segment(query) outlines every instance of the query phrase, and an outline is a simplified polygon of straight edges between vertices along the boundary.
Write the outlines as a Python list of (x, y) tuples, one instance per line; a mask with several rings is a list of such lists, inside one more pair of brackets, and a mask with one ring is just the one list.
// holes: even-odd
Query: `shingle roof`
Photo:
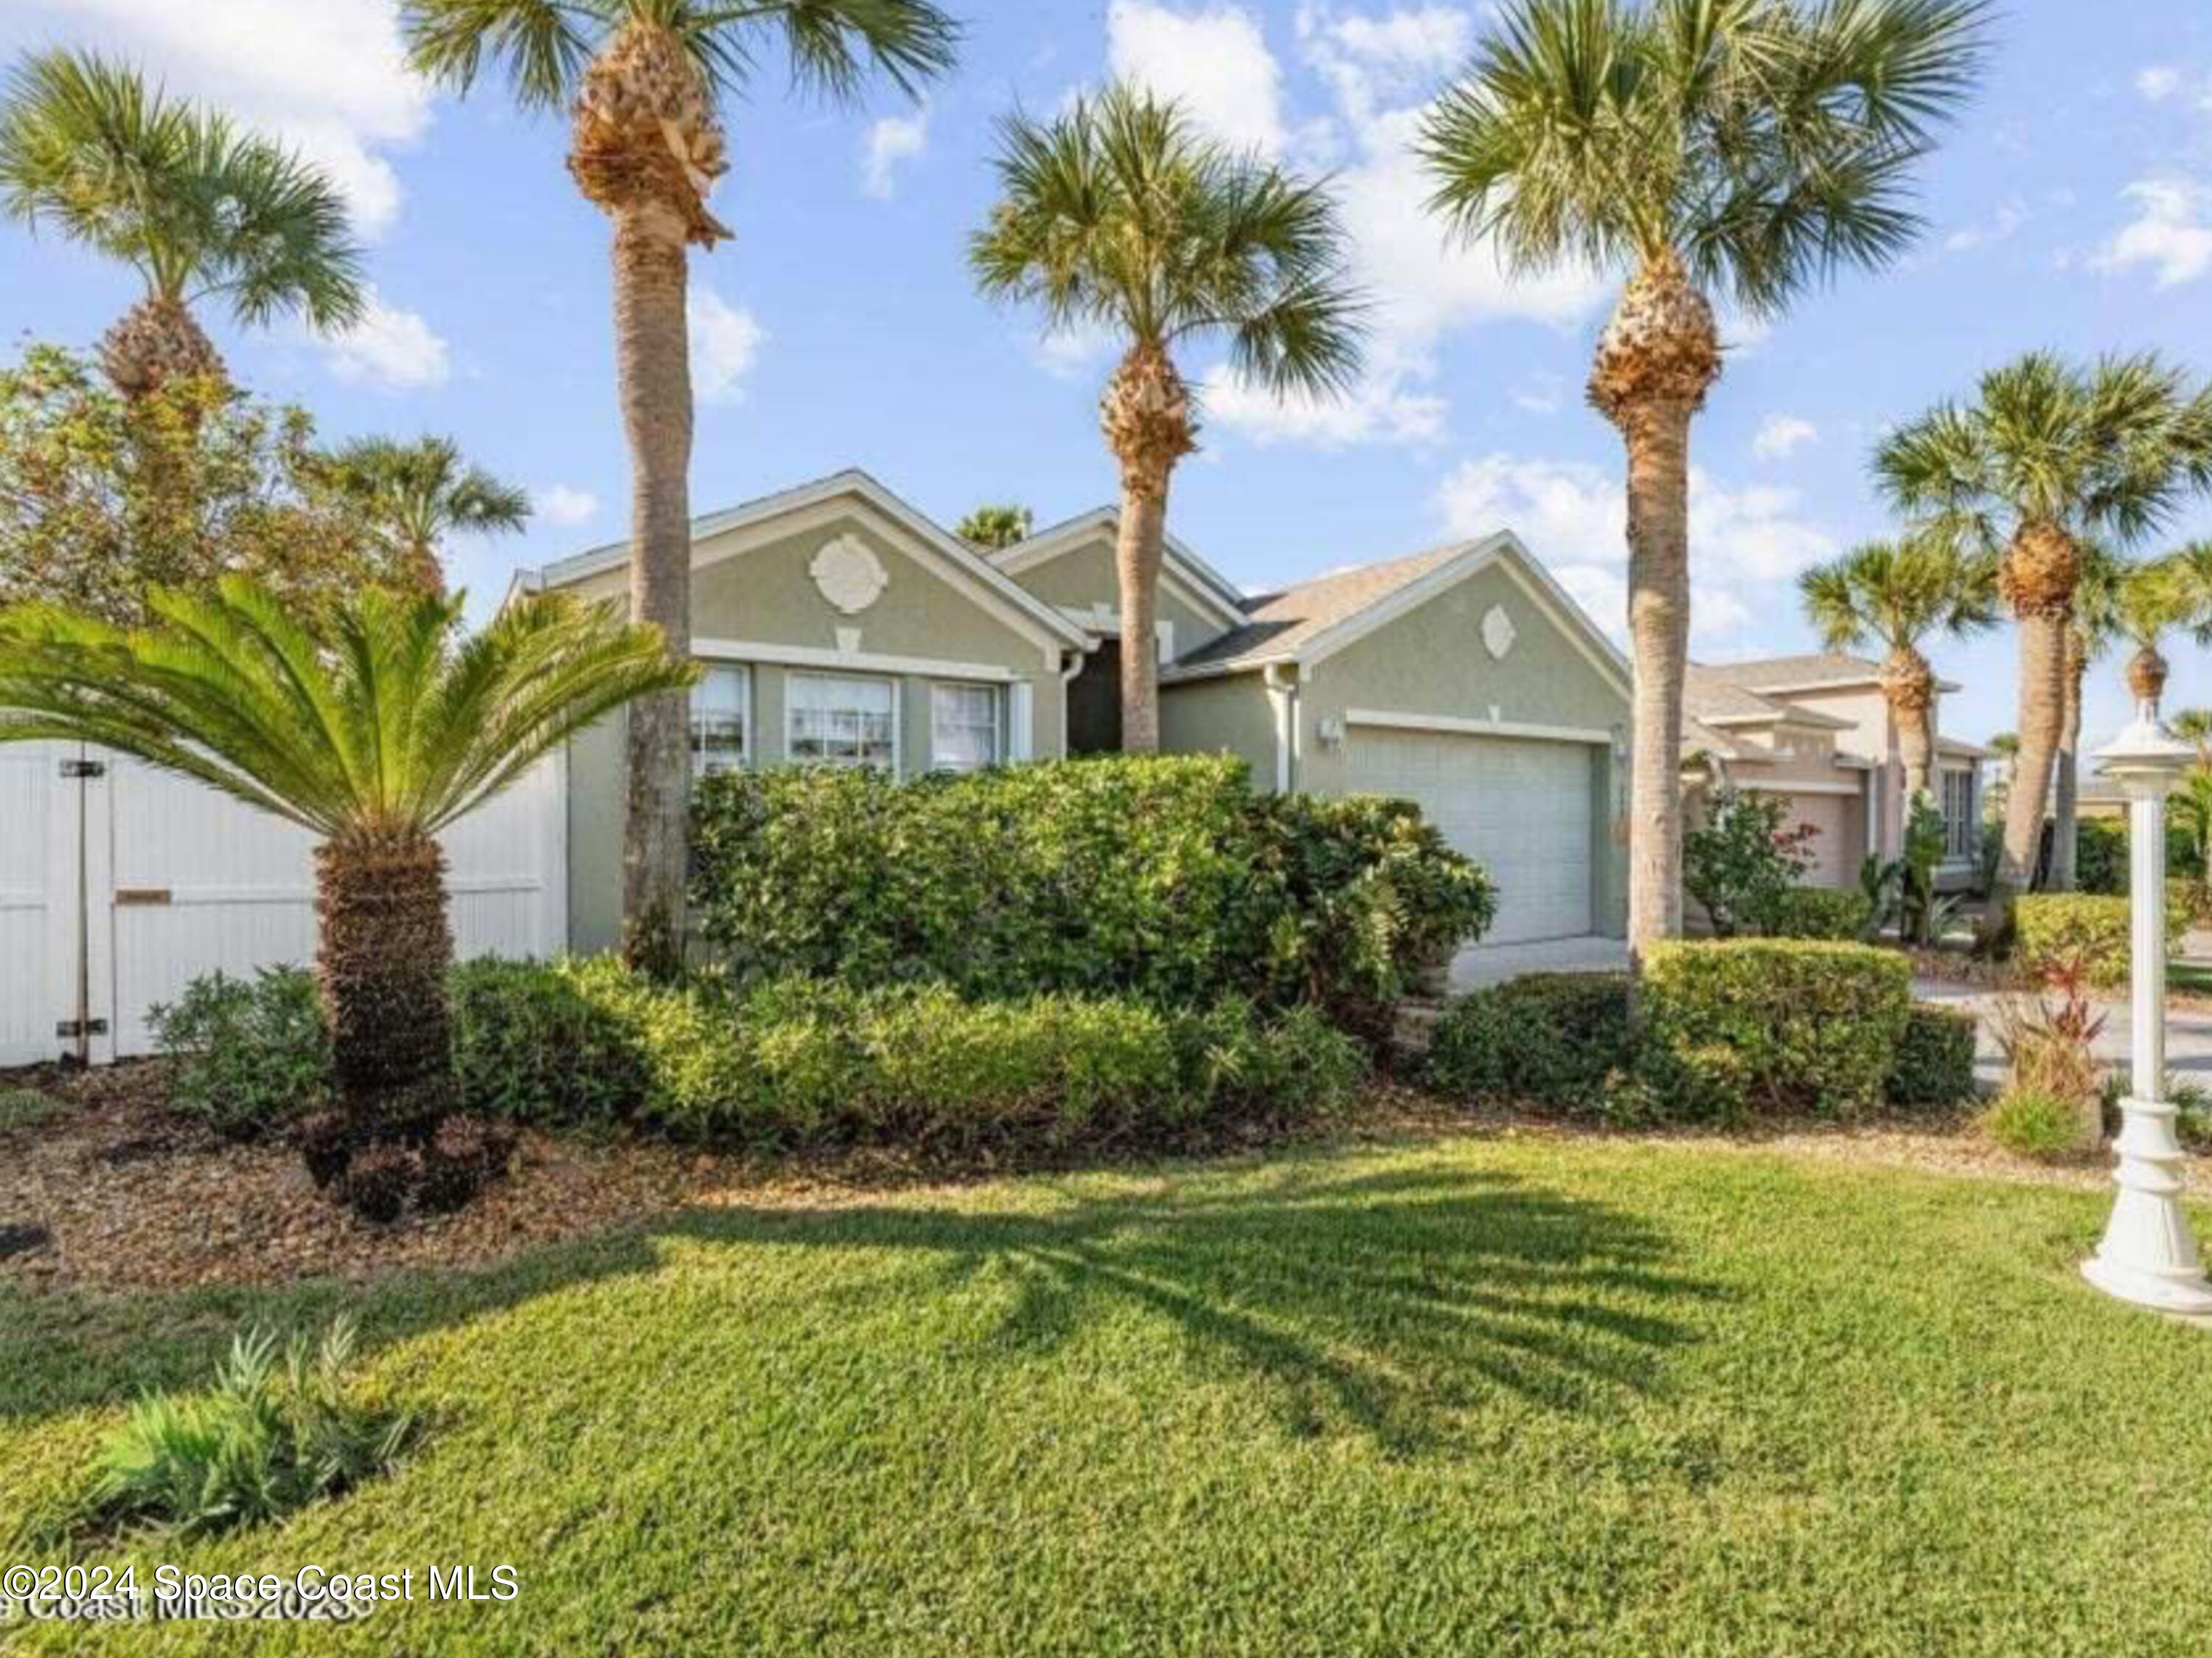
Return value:
[(1700, 720), (1766, 717), (1779, 720), (1788, 713), (1784, 706), (1742, 686), (1724, 670), (1693, 663), (1686, 669), (1685, 685), (1685, 707), (1691, 718)]
[(1878, 678), (1881, 671), (1880, 663), (1844, 653), (1813, 653), (1730, 663), (1716, 667), (1713, 671), (1735, 685), (1754, 691), (1810, 686), (1832, 681), (1853, 681)]
[(1364, 611), (1467, 551), (1468, 543), (1457, 542), (1399, 558), (1333, 572), (1273, 593), (1253, 596), (1243, 601), (1249, 621), (1176, 661), (1175, 670), (1251, 665), (1291, 657), (1318, 633)]
[(1938, 737), (1936, 747), (1940, 753), (1956, 757), (1978, 759), (1989, 758), (1990, 751), (1985, 748), (1961, 740), (1946, 737)]

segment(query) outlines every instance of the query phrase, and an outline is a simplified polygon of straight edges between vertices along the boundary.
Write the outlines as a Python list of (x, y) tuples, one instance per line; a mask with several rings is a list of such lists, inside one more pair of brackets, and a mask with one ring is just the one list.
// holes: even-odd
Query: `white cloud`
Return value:
[[(1625, 649), (1629, 647), (1626, 579), (1622, 570), (1582, 564), (1555, 569), (1553, 574), (1571, 597), (1613, 641)], [(1730, 642), (1754, 620), (1752, 608), (1730, 588), (1692, 579), (1691, 600), (1691, 635), (1703, 644), (1729, 654)]]
[(1762, 460), (1784, 459), (1801, 448), (1816, 442), (1820, 434), (1815, 424), (1797, 416), (1778, 413), (1767, 416), (1753, 440), (1753, 454)]
[(1395, 378), (1370, 375), (1344, 395), (1319, 400), (1302, 396), (1281, 399), (1218, 370), (1201, 384), (1201, 405), (1206, 423), (1238, 433), (1264, 448), (1279, 442), (1304, 442), (1327, 448), (1376, 442), (1395, 443), (1434, 442), (1441, 434), (1445, 399), (1407, 390)]
[(2000, 204), (1989, 220), (1964, 226), (1946, 236), (1943, 247), (1949, 252), (1963, 252), (2010, 239), (2031, 216), (2026, 204), (2013, 199)]
[(691, 370), (695, 392), (702, 402), (733, 404), (743, 400), (744, 382), (768, 335), (750, 310), (732, 305), (702, 283), (695, 283), (690, 290), (689, 310)]
[(349, 330), (323, 337), (319, 342), (328, 356), (332, 370), (343, 379), (374, 383), (392, 389), (417, 389), (443, 384), (451, 375), (448, 345), (418, 314), (390, 306), (372, 288), (362, 319)]
[(2194, 281), (2212, 270), (2212, 189), (2187, 178), (2167, 177), (2139, 180), (2127, 186), (2122, 195), (2135, 204), (2137, 216), (2090, 260), (2094, 269), (2122, 272), (2146, 265), (2154, 269), (2157, 287), (2167, 288)]
[(358, 234), (373, 237), (388, 228), (399, 210), (401, 186), (386, 152), (417, 137), (429, 119), (430, 91), (407, 67), (396, 7), (380, 0), (31, 0), (71, 43), (95, 46), (141, 64), (173, 94), (216, 104), (249, 126), (281, 140), (325, 168), (349, 199)]
[(1086, 325), (1044, 336), (1030, 343), (1033, 359), (1054, 378), (1080, 381), (1099, 376), (1115, 356), (1119, 342), (1116, 334), (1102, 326)]
[(2154, 65), (2144, 68), (2135, 78), (2135, 88), (2141, 97), (2152, 103), (2161, 102), (2180, 88), (2183, 78), (2180, 70), (2171, 65)]
[(1515, 405), (1527, 412), (1549, 415), (1559, 411), (1566, 405), (1567, 382), (1560, 375), (1546, 371), (1537, 371), (1527, 375), (1509, 393)]
[(1224, 3), (1188, 13), (1148, 0), (1114, 0), (1107, 16), (1109, 66), (1114, 76), (1148, 87), (1159, 96), (1180, 101), (1200, 125), (1231, 144), (1273, 156), (1285, 147), (1280, 67), (1267, 46), (1261, 23), (1250, 11)]
[(599, 512), (599, 503), (596, 496), (590, 491), (564, 484), (556, 484), (533, 493), (532, 503), (534, 515), (546, 524), (560, 527), (573, 527), (591, 521)]
[(896, 171), (900, 162), (921, 157), (927, 150), (930, 113), (926, 104), (907, 116), (880, 118), (870, 126), (865, 141), (863, 158), (863, 187), (868, 196), (888, 200), (896, 192)]

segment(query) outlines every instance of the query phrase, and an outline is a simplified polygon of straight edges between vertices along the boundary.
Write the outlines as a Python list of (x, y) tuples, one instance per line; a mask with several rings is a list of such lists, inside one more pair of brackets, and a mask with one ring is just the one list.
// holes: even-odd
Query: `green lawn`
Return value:
[[(434, 1413), (433, 1438), (396, 1476), (280, 1528), (182, 1553), (208, 1570), (514, 1565), (524, 1588), (513, 1605), (387, 1606), (356, 1630), (167, 1628), (164, 1649), (949, 1655), (2202, 1655), (2212, 1644), (2212, 1338), (2103, 1301), (2074, 1277), (2105, 1204), (2084, 1192), (1906, 1174), (1705, 1147), (1471, 1139), (1129, 1174), (1030, 1179), (814, 1211), (726, 1210), (556, 1251), (485, 1275), (406, 1277), (359, 1296), (376, 1387)], [(349, 1299), (325, 1286), (278, 1296), (213, 1293), (130, 1305), (0, 1299), (0, 1529), (66, 1474), (135, 1387), (195, 1378), (242, 1316), (322, 1317)]]

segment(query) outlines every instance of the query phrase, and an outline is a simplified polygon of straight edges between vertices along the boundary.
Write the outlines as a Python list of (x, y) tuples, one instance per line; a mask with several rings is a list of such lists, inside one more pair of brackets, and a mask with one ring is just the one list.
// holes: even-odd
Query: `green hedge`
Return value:
[(794, 767), (723, 774), (702, 782), (695, 805), (696, 909), (703, 936), (743, 983), (800, 974), (864, 985), (937, 982), (974, 1001), (1059, 994), (1127, 994), (1159, 1008), (1201, 1006), (1233, 995), (1277, 1006), (1308, 1000), (1372, 1034), (1384, 1021), (1378, 1012), (1487, 924), (1494, 905), (1490, 882), (1404, 802), (1255, 795), (1243, 761), (1220, 757), (1100, 758), (898, 782), (873, 771)]
[(1632, 1059), (1627, 978), (1617, 974), (1532, 974), (1473, 992), (1454, 1003), (1437, 1022), (1425, 1066), (1429, 1085), (1458, 1099), (1515, 1099), (1579, 1113), (1601, 1113), (1610, 1077)]
[(157, 1045), (172, 1060), (167, 1090), (171, 1107), (231, 1137), (248, 1138), (320, 1107), (329, 1097), (331, 1060), (330, 1044), (314, 983), (309, 975), (295, 968), (275, 967), (243, 978), (215, 972), (191, 981), (174, 1003), (155, 1006), (149, 1019)]
[(1671, 1084), (1677, 1070), (1689, 1086), (1713, 1088), (1719, 1102), (1711, 1114), (1734, 1115), (1726, 1094), (1740, 1086), (1747, 1111), (1839, 1114), (1870, 1106), (1880, 1100), (1911, 1006), (1910, 966), (1899, 954), (1855, 944), (1760, 939), (1664, 943), (1648, 950), (1642, 987), (1647, 1064)]
[(1764, 930), (1772, 937), (1837, 942), (1857, 942), (1866, 934), (1873, 916), (1873, 903), (1863, 892), (1819, 887), (1794, 887), (1779, 894), (1771, 906)]
[(1972, 1013), (1917, 1003), (1911, 1007), (1897, 1044), (1884, 1090), (1891, 1104), (1904, 1107), (1949, 1107), (1974, 1097), (1978, 1021)]
[(2130, 875), (2130, 830), (2124, 820), (2077, 819), (2075, 882), (2080, 893), (2124, 897), (2128, 890)]
[[(2131, 973), (2131, 905), (2126, 897), (2071, 893), (2026, 895), (2016, 900), (2016, 955), (2021, 967), (2035, 975), (2078, 960), (2086, 969), (2093, 984), (2104, 989), (2125, 985)], [(2169, 951), (2178, 943), (2189, 923), (2184, 906), (2169, 902), (2166, 915)]]

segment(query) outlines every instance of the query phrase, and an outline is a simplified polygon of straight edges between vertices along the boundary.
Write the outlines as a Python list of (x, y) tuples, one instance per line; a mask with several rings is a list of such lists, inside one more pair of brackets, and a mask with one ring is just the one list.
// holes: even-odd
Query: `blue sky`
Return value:
[[(1291, 410), (1211, 383), (1205, 447), (1178, 474), (1170, 526), (1235, 580), (1255, 588), (1510, 524), (1617, 632), (1620, 570), (1618, 441), (1579, 398), (1610, 284), (1592, 276), (1512, 283), (1484, 251), (1448, 250), (1427, 219), (1403, 140), (1485, 18), (1486, 6), (1357, 4), (1349, 0), (964, 0), (969, 30), (959, 71), (916, 110), (885, 93), (852, 110), (792, 99), (774, 71), (729, 112), (734, 169), (715, 199), (736, 240), (693, 261), (699, 418), (692, 492), (701, 511), (858, 464), (946, 522), (981, 499), (1017, 498), (1048, 522), (1111, 498), (1114, 478), (1093, 418), (1106, 357), (1094, 341), (1039, 342), (1032, 318), (993, 310), (972, 292), (962, 250), (989, 202), (993, 118), (1017, 104), (1043, 111), (1112, 70), (1152, 81), (1231, 138), (1335, 176), (1378, 315), (1368, 380), (1346, 405)], [(1729, 326), (1736, 349), (1694, 436), (1697, 653), (1714, 660), (1806, 648), (1791, 579), (1804, 564), (1886, 528), (1864, 466), (1876, 436), (2024, 349), (2160, 349), (2212, 371), (2212, 24), (2199, 0), (2013, 0), (1984, 95), (1924, 171), (1930, 234), (1905, 265), (1877, 277), (1850, 276), (1768, 329)], [(368, 241), (377, 302), (369, 326), (340, 342), (210, 323), (236, 374), (257, 390), (309, 405), (328, 433), (450, 431), (474, 457), (534, 491), (542, 509), (527, 536), (454, 548), (459, 579), (489, 602), (513, 570), (619, 536), (626, 527), (627, 466), (614, 400), (606, 227), (562, 171), (563, 124), (515, 114), (495, 84), (458, 103), (407, 76), (386, 0), (13, 0), (0, 17), (0, 51), (61, 41), (123, 49), (183, 92), (213, 99), (322, 159), (346, 186)], [(70, 247), (0, 229), (0, 313), (9, 333), (87, 344), (133, 298), (130, 277)], [(1938, 655), (1966, 691), (1946, 705), (1946, 730), (1977, 738), (2014, 723), (2010, 631)], [(2116, 663), (2094, 674), (2089, 730), (2115, 729), (2124, 704)], [(2212, 700), (2212, 656), (2177, 650), (2176, 702)], [(2176, 533), (2212, 533), (2212, 510), (2197, 509)]]

